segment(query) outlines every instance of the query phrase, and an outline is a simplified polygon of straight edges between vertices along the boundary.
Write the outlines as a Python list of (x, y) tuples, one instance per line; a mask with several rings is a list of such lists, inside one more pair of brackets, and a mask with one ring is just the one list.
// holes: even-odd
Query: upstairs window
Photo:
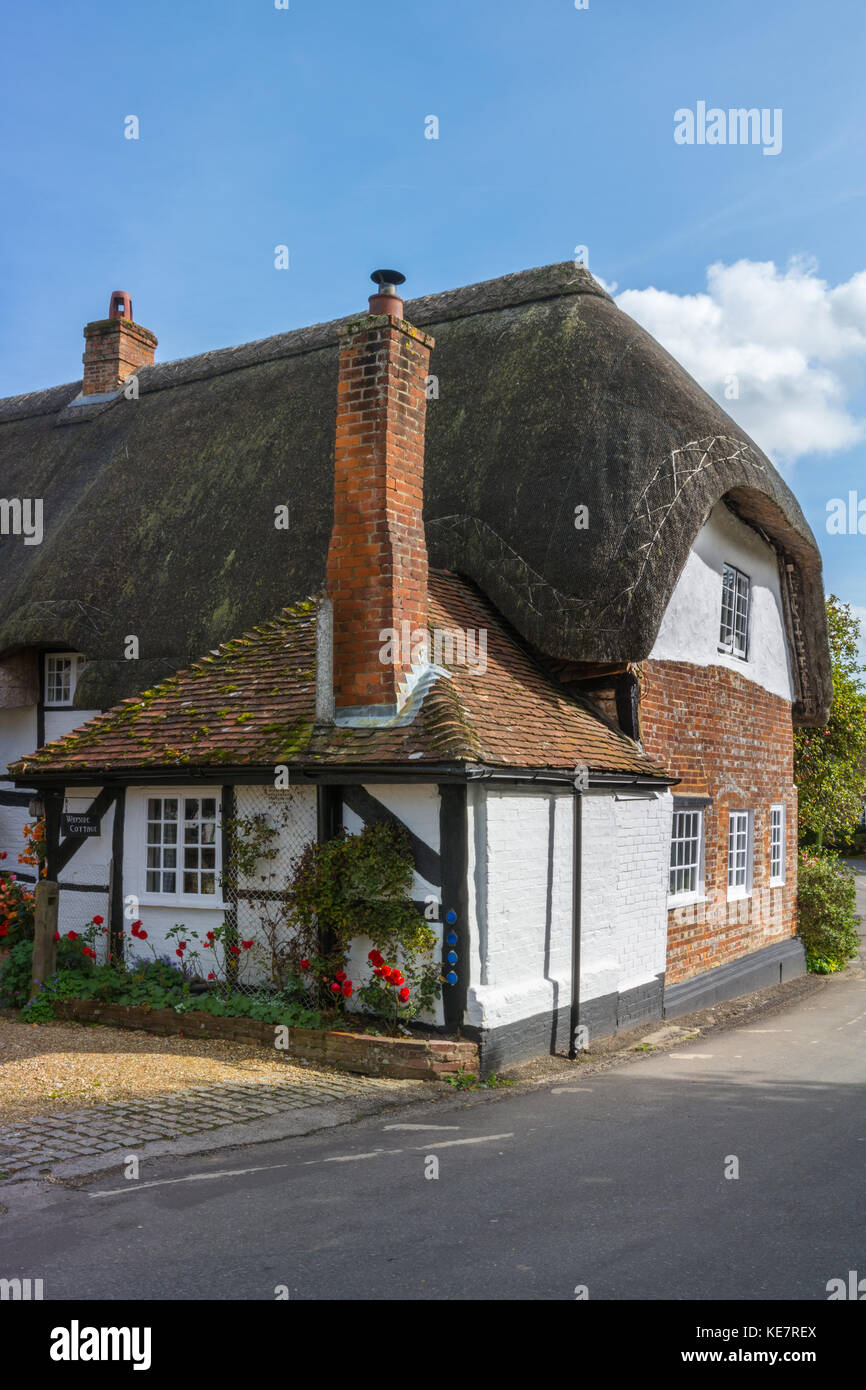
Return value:
[(750, 578), (734, 567), (726, 564), (723, 568), (723, 579), (719, 650), (742, 659), (747, 659), (750, 598)]
[(85, 658), (78, 653), (48, 653), (44, 659), (44, 703), (47, 708), (55, 708), (70, 707), (73, 703), (78, 680), (86, 665)]

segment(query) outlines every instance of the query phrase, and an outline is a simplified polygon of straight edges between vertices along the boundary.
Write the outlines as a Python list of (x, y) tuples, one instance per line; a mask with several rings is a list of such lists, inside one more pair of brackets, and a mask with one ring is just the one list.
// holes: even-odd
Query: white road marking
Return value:
[(552, 1089), (551, 1094), (580, 1093), (591, 1093), (594, 1088), (574, 1087), (560, 1087)]
[(447, 1147), (485, 1143), (514, 1137), (513, 1132), (507, 1133), (446, 1141), (442, 1141), (422, 1146), (413, 1146), (424, 1152), (429, 1150)]
[(122, 1195), (154, 1187), (216, 1178), (246, 1175), (252, 1173), (290, 1167), (289, 1163), (271, 1164), (237, 1170), (223, 1170), (214, 1172), (194, 1174), (179, 1178), (159, 1180), (154, 1180), (147, 1182), (128, 1182), (124, 1188), (91, 1192), (86, 1195), (92, 1198), (107, 1196)]
[(404, 1151), (401, 1149), (393, 1149), (389, 1150), (379, 1149), (375, 1151), (364, 1153), (329, 1157), (322, 1160), (317, 1160), (307, 1161), (304, 1166), (323, 1162), (327, 1163), (332, 1162), (346, 1162), (357, 1161), (372, 1158), (377, 1158), (385, 1154), (398, 1154)]
[(672, 1059), (685, 1060), (695, 1060), (712, 1059), (715, 1054), (700, 1054), (689, 1052), (674, 1052), (666, 1054)]
[(450, 1131), (459, 1130), (460, 1126), (454, 1125), (416, 1124), (409, 1123), (401, 1124), (394, 1124), (384, 1125), (384, 1130), (405, 1131)]

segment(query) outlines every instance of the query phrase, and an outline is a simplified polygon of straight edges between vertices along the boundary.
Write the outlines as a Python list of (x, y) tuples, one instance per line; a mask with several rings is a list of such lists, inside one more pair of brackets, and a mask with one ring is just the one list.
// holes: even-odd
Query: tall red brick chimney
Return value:
[(116, 391), (138, 368), (153, 364), (157, 339), (154, 334), (133, 321), (131, 297), (125, 292), (115, 290), (111, 296), (108, 319), (90, 322), (84, 327), (85, 349), (82, 360), (84, 364), (83, 396)]
[[(422, 514), (426, 388), (433, 339), (404, 320), (404, 305), (395, 288), (406, 278), (396, 271), (375, 271), (372, 278), (380, 290), (369, 298), (370, 313), (341, 327), (335, 458), (334, 523), (328, 552), (326, 589), (333, 606), (333, 682), (336, 713), (362, 716), (393, 715), (402, 703), (419, 633), (426, 641), (428, 564)], [(398, 635), (397, 652), (388, 641), (388, 634)]]

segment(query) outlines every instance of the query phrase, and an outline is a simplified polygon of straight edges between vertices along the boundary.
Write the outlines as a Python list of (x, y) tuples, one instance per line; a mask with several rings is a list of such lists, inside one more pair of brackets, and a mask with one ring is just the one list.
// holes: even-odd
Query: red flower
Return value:
[(97, 915), (92, 918), (93, 924), (99, 926), (103, 925), (104, 919), (102, 916)]
[(368, 954), (368, 960), (376, 967), (383, 965), (383, 958), (381, 954), (377, 949), (373, 949)]
[(87, 956), (95, 960), (96, 958), (96, 952), (86, 946), (82, 948), (82, 953)]
[(8, 933), (8, 925), (4, 922), (2, 926), (0, 926), (0, 937), (5, 937)]
[(353, 986), (351, 981), (346, 981), (342, 987), (342, 993), (344, 997), (349, 998), (353, 992)]
[(340, 994), (340, 986), (336, 983), (332, 983), (330, 987), (332, 994)]
[(78, 933), (74, 931), (70, 930), (67, 934), (67, 939), (71, 941), (75, 941), (78, 937)]
[(405, 986), (399, 990), (399, 998), (402, 1003), (408, 1003), (410, 996), (410, 991), (408, 987)]
[(213, 941), (215, 938), (215, 933), (211, 930), (206, 933), (206, 936), (209, 941)]
[(242, 940), (242, 946), (244, 950), (248, 950), (252, 948), (254, 942), (253, 938), (248, 940)]
[(347, 978), (346, 973), (343, 969), (336, 972), (335, 977), (336, 981), (342, 984)]
[(3, 851), (4, 852), (0, 852), (0, 860), (5, 860), (7, 857), (7, 852)]
[(183, 941), (179, 942), (179, 944), (180, 950), (185, 950), (187, 946), (187, 942)]
[(207, 977), (208, 980), (215, 980), (215, 976), (213, 972), (210, 972)]
[(385, 977), (386, 972), (386, 968), (382, 965), (378, 965), (373, 972), (376, 977), (381, 978)]
[(309, 970), (310, 966), (310, 963), (308, 959), (302, 959), (299, 963), (301, 969), (305, 971)]
[(182, 958), (183, 954), (183, 950), (179, 948), (177, 949), (176, 950), (176, 955), (181, 958)]
[(232, 943), (229, 948), (230, 952), (235, 956), (240, 956), (240, 948)]
[(54, 931), (53, 938), (54, 942), (59, 942), (61, 938), (60, 939), (60, 934), (58, 931)]
[(135, 935), (137, 929), (142, 927), (143, 923), (141, 919), (137, 919), (131, 923), (131, 929)]
[(143, 930), (139, 930), (138, 937), (141, 941), (147, 939), (148, 933)]
[(397, 969), (395, 968), (390, 971), (389, 980), (391, 984), (396, 986), (404, 984), (404, 975)]

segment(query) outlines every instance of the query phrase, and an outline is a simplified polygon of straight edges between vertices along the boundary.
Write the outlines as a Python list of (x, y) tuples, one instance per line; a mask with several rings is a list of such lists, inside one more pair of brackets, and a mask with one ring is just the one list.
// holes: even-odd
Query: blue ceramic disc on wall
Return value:
[(454, 924), (457, 919), (457, 913), (452, 909), (447, 912), (445, 921), (449, 924)]
[(447, 944), (452, 945), (456, 945), (458, 938), (456, 932), (449, 932), (446, 937)]
[(453, 985), (457, 983), (457, 977), (456, 973), (452, 970), (447, 974), (446, 979), (447, 983)]
[(452, 965), (456, 964), (458, 957), (456, 952), (450, 951), (447, 955), (447, 962)]

